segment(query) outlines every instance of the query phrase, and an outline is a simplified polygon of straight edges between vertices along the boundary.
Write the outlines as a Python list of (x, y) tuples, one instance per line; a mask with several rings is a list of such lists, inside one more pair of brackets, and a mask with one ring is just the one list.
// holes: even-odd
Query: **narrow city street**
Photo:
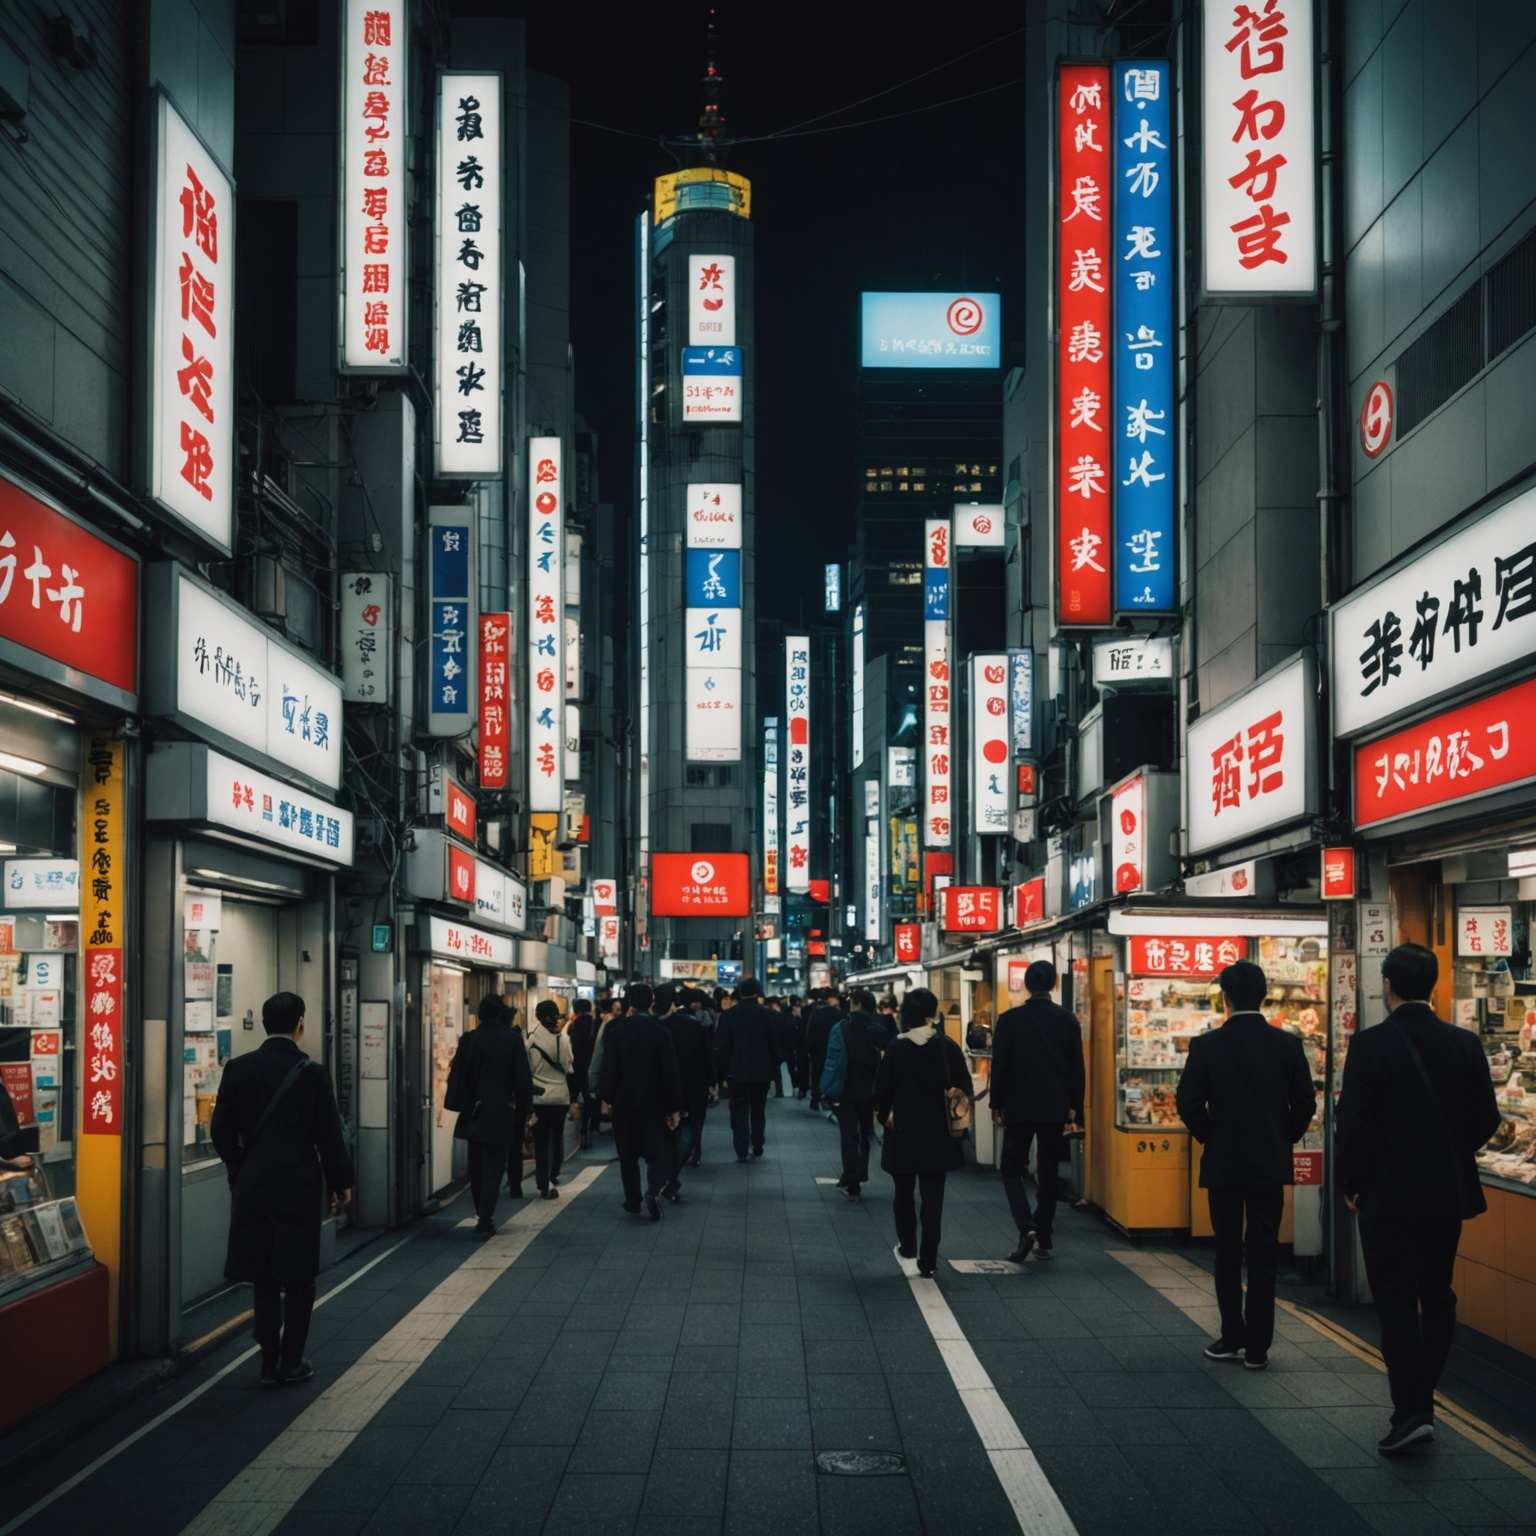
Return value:
[[(876, 1173), (862, 1206), (851, 1209), (831, 1186), (836, 1132), (798, 1100), (770, 1100), (766, 1158), (736, 1165), (723, 1113), (710, 1119), (703, 1166), (659, 1225), (624, 1216), (606, 1148), (569, 1166), (560, 1201), (502, 1204), (499, 1236), (477, 1246), (460, 1200), (328, 1278), (312, 1332), (313, 1384), (263, 1393), (244, 1337), (0, 1492), (0, 1530), (242, 1533), (491, 1531), (756, 1536), (908, 1532), (1441, 1531), (1536, 1527), (1536, 1470), (1485, 1427), (1458, 1434), (1443, 1415), (1437, 1445), (1418, 1460), (1386, 1465), (1374, 1452), (1388, 1402), (1383, 1374), (1316, 1324), (1286, 1312), (1265, 1374), (1201, 1357), (1215, 1323), (1209, 1283), (1200, 1267), (1170, 1250), (1128, 1245), (1094, 1216), (1065, 1212), (1053, 1263), (966, 1273), (967, 1261), (997, 1261), (1012, 1237), (997, 1180), (972, 1170), (951, 1177), (938, 1282), (906, 1277), (892, 1252), (889, 1180)], [(845, 1451), (897, 1453), (889, 1476), (845, 1476), (819, 1468), (817, 1457)], [(84, 1469), (83, 1478), (49, 1503), (58, 1480)]]

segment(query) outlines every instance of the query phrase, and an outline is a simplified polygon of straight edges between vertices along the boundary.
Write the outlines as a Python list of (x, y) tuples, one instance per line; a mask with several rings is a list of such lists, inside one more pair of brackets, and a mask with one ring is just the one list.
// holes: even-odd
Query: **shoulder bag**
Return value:
[(268, 1125), (276, 1109), (299, 1079), (312, 1064), (310, 1058), (304, 1057), (291, 1067), (264, 1108), (249, 1137), (243, 1144), (243, 1150), (248, 1153), (255, 1145)]
[[(543, 1058), (545, 1062), (557, 1072), (562, 1072), (558, 1059), (552, 1059), (542, 1046), (530, 1041), (530, 1048), (535, 1051)], [(567, 1102), (574, 1105), (578, 1099), (575, 1076), (571, 1073), (563, 1073), (567, 1086), (568, 1098)]]
[[(950, 1136), (956, 1138), (964, 1137), (971, 1130), (973, 1115), (973, 1103), (971, 1095), (964, 1086), (949, 1084), (945, 1091), (946, 1120)], [(950, 1077), (952, 1064), (947, 1037), (941, 1037), (940, 1046), (944, 1058), (946, 1083)]]

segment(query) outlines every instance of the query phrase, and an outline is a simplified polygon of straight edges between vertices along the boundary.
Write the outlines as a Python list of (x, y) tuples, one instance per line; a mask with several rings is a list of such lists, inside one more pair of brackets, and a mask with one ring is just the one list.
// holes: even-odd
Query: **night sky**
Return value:
[[(923, 7), (813, 5), (794, 1), (719, 6), (727, 128), (743, 140), (769, 135), (868, 97), (969, 51), (969, 58), (811, 127), (822, 131), (730, 148), (722, 160), (752, 180), (757, 246), (758, 616), (794, 620), (801, 588), (820, 588), (820, 561), (845, 558), (852, 529), (856, 476), (853, 428), (859, 293), (863, 288), (991, 288), (1004, 294), (1005, 364), (1017, 360), (1022, 319), (1007, 302), (1021, 277), (1023, 40), (1017, 3)], [(707, 6), (670, 3), (590, 7), (542, 3), (528, 6), (532, 64), (571, 82), (573, 117), (624, 133), (577, 125), (572, 128), (573, 318), (578, 407), (602, 437), (602, 495), (623, 507), (633, 499), (632, 225), (653, 177), (676, 166), (655, 139), (693, 132), (699, 113)], [(861, 128), (838, 127), (988, 91), (987, 95)]]

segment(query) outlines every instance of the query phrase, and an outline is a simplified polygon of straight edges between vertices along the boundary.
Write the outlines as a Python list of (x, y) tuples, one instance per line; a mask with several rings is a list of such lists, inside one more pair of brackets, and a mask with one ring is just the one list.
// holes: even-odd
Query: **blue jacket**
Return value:
[(850, 1102), (862, 1103), (872, 1098), (881, 1056), (886, 1046), (886, 1037), (878, 1019), (866, 1013), (856, 1012), (834, 1024), (828, 1038), (825, 1062), (819, 1086), (820, 1096), (835, 1102), (847, 1098)]
[(847, 1066), (847, 1053), (844, 1021), (840, 1020), (833, 1027), (828, 1038), (824, 1065), (819, 1086), (819, 1097), (836, 1102), (841, 1097), (844, 1090)]

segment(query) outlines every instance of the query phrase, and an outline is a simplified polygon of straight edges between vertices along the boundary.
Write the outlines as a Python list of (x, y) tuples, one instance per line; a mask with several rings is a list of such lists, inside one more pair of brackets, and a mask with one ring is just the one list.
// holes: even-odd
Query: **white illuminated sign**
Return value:
[(1096, 641), (1093, 648), (1092, 677), (1095, 686), (1100, 686), (1159, 680), (1171, 680), (1173, 676), (1173, 644), (1172, 637), (1146, 637)]
[(1005, 547), (1005, 529), (1004, 508), (1000, 505), (963, 505), (955, 505), (953, 521), (955, 547), (961, 548), (1001, 549)]
[(492, 933), (444, 918), (433, 916), (427, 922), (427, 946), (431, 953), (457, 960), (467, 964), (510, 969), (515, 963), (516, 941), (505, 935)]
[(811, 689), (809, 636), (790, 635), (785, 641), (787, 746), (785, 763), (786, 853), (785, 889), (791, 892), (808, 892), (810, 876), (810, 709)]
[(839, 613), (842, 607), (842, 573), (840, 564), (828, 563), (824, 567), (824, 611), (828, 613)]
[(353, 858), (354, 822), (352, 812), (306, 793), (289, 784), (206, 748), (206, 757), (206, 818), (209, 822), (259, 840), (343, 866), (350, 866)]
[(927, 848), (949, 848), (952, 841), (952, 686), (949, 635), (950, 593), (950, 520), (930, 519), (925, 522), (923, 726), (924, 797), (923, 846)]
[(691, 548), (740, 549), (742, 545), (742, 519), (741, 486), (726, 484), (689, 484), (686, 491), (686, 547)]
[(766, 896), (776, 897), (780, 892), (779, 783), (779, 722), (775, 716), (764, 720), (763, 783), (763, 889)]
[[(864, 935), (866, 940), (879, 941), (882, 934), (881, 877), (880, 865), (881, 841), (877, 808), (876, 815), (867, 819), (864, 846), (865, 884), (864, 900), (865, 910)], [(878, 796), (878, 784), (875, 788)]]
[(730, 345), (736, 344), (736, 280), (735, 257), (727, 255), (691, 254), (689, 260), (688, 343), (695, 346)]
[(971, 823), (973, 835), (1004, 835), (1008, 830), (1011, 712), (1009, 657), (1005, 654), (978, 654), (972, 656), (970, 681), (971, 727), (969, 746), (971, 773)]
[(5, 860), (0, 881), (0, 910), (36, 909), (74, 911), (79, 908), (79, 861), (73, 859), (24, 858)]
[(865, 696), (864, 682), (866, 638), (865, 633), (865, 606), (861, 603), (854, 608), (852, 626), (851, 741), (852, 766), (856, 771), (864, 761)]
[(530, 518), (528, 528), (528, 752), (529, 810), (537, 812), (560, 812), (563, 808), (564, 767), (563, 762), (563, 551), (564, 497), (562, 443), (558, 437), (533, 437), (528, 444)]

